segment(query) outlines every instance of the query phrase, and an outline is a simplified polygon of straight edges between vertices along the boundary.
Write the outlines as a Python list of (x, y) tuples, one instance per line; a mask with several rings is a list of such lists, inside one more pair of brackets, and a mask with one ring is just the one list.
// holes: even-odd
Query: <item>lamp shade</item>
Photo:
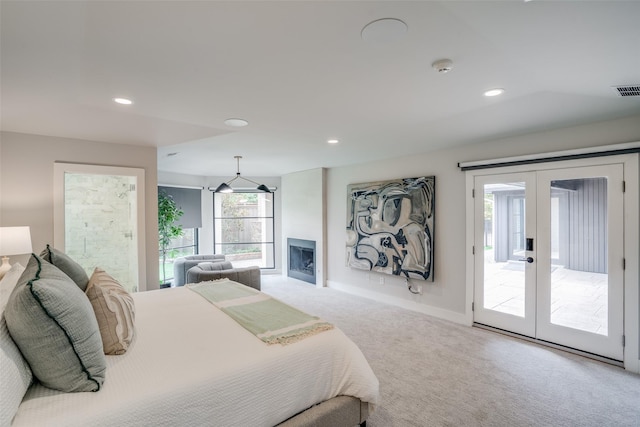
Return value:
[(0, 255), (4, 256), (11, 255), (26, 254), (32, 252), (32, 246), (30, 232), (30, 227), (26, 226), (19, 226), (17, 227), (0, 227)]
[[(250, 182), (255, 185), (257, 190), (262, 191), (268, 193), (272, 193), (271, 189), (270, 189), (265, 185), (252, 180), (248, 178), (242, 177), (240, 171), (239, 162), (242, 156), (234, 156), (237, 162), (237, 171), (236, 176), (227, 182), (224, 182), (217, 187), (214, 191), (216, 193), (233, 193), (235, 190), (231, 187), (231, 183), (239, 179), (241, 179)], [(249, 189), (238, 189), (239, 191), (244, 192), (244, 190), (251, 190)]]
[(218, 186), (215, 191), (215, 192), (220, 193), (232, 193), (233, 191), (233, 190), (228, 184), (223, 182), (223, 183)]

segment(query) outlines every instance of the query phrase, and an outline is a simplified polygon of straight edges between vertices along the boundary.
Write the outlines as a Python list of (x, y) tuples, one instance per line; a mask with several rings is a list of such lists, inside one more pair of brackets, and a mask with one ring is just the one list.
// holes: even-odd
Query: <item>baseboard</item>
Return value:
[(638, 374), (640, 374), (640, 360), (636, 360), (638, 361), (625, 362), (625, 369), (631, 372)]
[(261, 271), (261, 275), (283, 275), (282, 271), (279, 269), (262, 269)]
[(396, 306), (425, 314), (442, 319), (465, 325), (469, 325), (467, 317), (464, 313), (459, 313), (402, 299), (400, 298), (350, 285), (344, 284), (339, 282), (327, 280), (327, 287), (380, 302)]

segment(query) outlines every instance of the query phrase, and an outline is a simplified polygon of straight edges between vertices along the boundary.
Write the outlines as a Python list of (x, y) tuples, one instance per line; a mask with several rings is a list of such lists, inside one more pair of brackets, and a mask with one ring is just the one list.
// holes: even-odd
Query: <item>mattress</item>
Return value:
[(136, 336), (127, 354), (107, 357), (107, 372), (103, 389), (94, 393), (63, 393), (35, 384), (30, 387), (17, 412), (13, 426), (140, 426), (144, 425), (167, 426), (183, 425), (198, 426), (272, 426), (318, 403), (339, 395), (353, 396), (375, 405), (378, 400), (378, 381), (360, 350), (337, 328), (314, 335), (290, 345), (267, 345), (197, 294), (183, 287), (134, 294), (136, 309)]

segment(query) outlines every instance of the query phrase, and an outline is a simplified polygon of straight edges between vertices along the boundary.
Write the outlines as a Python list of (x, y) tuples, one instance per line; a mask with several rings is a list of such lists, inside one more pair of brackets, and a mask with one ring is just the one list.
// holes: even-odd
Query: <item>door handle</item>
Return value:
[(524, 258), (517, 260), (520, 261), (525, 261), (529, 263), (533, 263), (534, 261), (533, 257), (526, 257), (528, 258)]

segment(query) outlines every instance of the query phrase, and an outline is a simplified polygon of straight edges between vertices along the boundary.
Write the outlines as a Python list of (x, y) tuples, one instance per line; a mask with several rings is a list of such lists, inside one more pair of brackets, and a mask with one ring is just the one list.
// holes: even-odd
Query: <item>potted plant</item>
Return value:
[(182, 225), (175, 223), (184, 213), (176, 203), (172, 196), (161, 189), (158, 193), (158, 219), (159, 245), (160, 253), (162, 257), (162, 262), (161, 266), (162, 272), (162, 279), (160, 285), (161, 288), (170, 286), (170, 283), (167, 283), (165, 267), (168, 249), (172, 240), (183, 235)]

